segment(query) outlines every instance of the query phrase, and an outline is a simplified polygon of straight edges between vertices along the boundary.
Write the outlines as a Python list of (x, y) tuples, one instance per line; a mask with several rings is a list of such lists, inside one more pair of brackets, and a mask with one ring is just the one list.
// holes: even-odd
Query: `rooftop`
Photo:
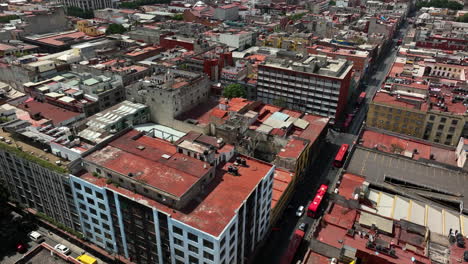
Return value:
[[(227, 172), (228, 167), (233, 165), (234, 159), (218, 166), (215, 177), (209, 185), (205, 188), (205, 192), (198, 198), (193, 200), (189, 206), (181, 211), (177, 211), (153, 200), (129, 190), (106, 183), (105, 178), (97, 178), (88, 173), (80, 177), (100, 186), (109, 188), (116, 192), (135, 200), (136, 201), (156, 208), (167, 213), (173, 218), (186, 224), (215, 236), (219, 236), (232, 219), (236, 212), (245, 201), (262, 178), (273, 168), (270, 164), (245, 156), (238, 155), (247, 161), (248, 166), (239, 166), (239, 176), (235, 176)], [(180, 181), (173, 181), (174, 175), (172, 175), (171, 179), (167, 179), (174, 185), (185, 184)], [(159, 178), (156, 173), (148, 176), (148, 180), (152, 181), (152, 178)], [(140, 168), (148, 165), (138, 163), (139, 159), (134, 161)], [(153, 141), (156, 139), (145, 139), (145, 141)], [(169, 172), (166, 176), (171, 176)], [(153, 161), (151, 166), (155, 165)], [(135, 132), (128, 132), (132, 134)]]
[(275, 170), (273, 183), (272, 202), (272, 209), (275, 208), (276, 204), (282, 199), (282, 195), (283, 195), (290, 184), (291, 183), (294, 176), (294, 173), (292, 173), (282, 169), (276, 168)]
[(390, 153), (399, 154), (411, 158), (415, 160), (424, 159), (428, 160), (432, 159), (436, 161), (450, 165), (457, 166), (457, 158), (454, 150), (446, 148), (434, 146), (433, 144), (419, 139), (402, 136), (393, 136), (385, 133), (384, 131), (380, 132), (366, 129), (361, 136), (360, 145), (367, 148), (374, 148), (380, 151)]
[(468, 213), (468, 196), (464, 195), (468, 187), (468, 173), (456, 168), (448, 168), (441, 165), (430, 162), (426, 162), (416, 161), (403, 156), (380, 152), (380, 151), (369, 149), (357, 146), (351, 158), (346, 172), (364, 176), (369, 183), (380, 186), (384, 186), (390, 183), (396, 183), (404, 184), (410, 188), (422, 189), (430, 192), (444, 194), (455, 197), (459, 197), (463, 202), (463, 210)]
[(82, 32), (76, 31), (71, 31), (69, 32), (65, 32), (49, 34), (33, 36), (29, 36), (25, 38), (32, 41), (33, 41), (37, 43), (41, 43), (56, 46), (61, 46), (76, 42), (81, 42), (96, 39), (99, 37), (95, 37), (89, 36)]
[(59, 126), (62, 122), (79, 118), (80, 115), (85, 115), (83, 113), (75, 112), (62, 108), (56, 106), (45, 102), (41, 102), (34, 100), (27, 100), (23, 103), (16, 106), (20, 108), (25, 111), (29, 112), (30, 115), (35, 116), (39, 116), (46, 119), (51, 120), (55, 126)]
[(132, 130), (112, 141), (104, 148), (91, 154), (85, 158), (88, 161), (92, 162), (121, 174), (125, 175), (134, 174), (133, 178), (138, 181), (143, 181), (147, 184), (172, 195), (179, 197), (186, 193), (197, 181), (207, 173), (207, 169), (203, 168), (210, 165), (195, 158), (178, 153), (175, 146), (168, 142), (163, 140), (146, 136), (135, 130)]

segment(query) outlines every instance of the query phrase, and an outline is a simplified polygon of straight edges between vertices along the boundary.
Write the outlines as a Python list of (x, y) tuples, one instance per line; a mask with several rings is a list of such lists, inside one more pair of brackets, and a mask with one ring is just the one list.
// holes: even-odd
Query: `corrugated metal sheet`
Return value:
[(393, 218), (399, 220), (401, 219), (408, 220), (409, 208), (410, 204), (408, 199), (398, 196), (397, 197), (395, 203), (394, 213)]
[(377, 207), (378, 214), (387, 217), (392, 217), (393, 207), (394, 201), (394, 197), (395, 196), (384, 193), (381, 193), (380, 199), (379, 203)]
[(426, 221), (427, 219), (427, 225), (431, 231), (431, 232), (435, 232), (441, 234), (443, 234), (443, 224), (442, 211), (428, 206), (427, 209), (427, 216)]
[(410, 213), (410, 217), (409, 221), (410, 221), (417, 224), (425, 226), (425, 206), (417, 202), (413, 201), (411, 201)]

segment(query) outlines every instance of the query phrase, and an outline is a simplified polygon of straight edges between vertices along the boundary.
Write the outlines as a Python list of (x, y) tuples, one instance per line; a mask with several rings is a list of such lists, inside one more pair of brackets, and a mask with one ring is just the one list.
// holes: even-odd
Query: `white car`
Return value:
[(301, 217), (304, 213), (304, 206), (299, 206), (296, 212), (296, 216), (298, 217)]
[(34, 241), (38, 243), (40, 243), (44, 241), (44, 238), (40, 233), (36, 231), (31, 231), (33, 232), (29, 233), (29, 238), (33, 241)]
[(53, 248), (63, 254), (68, 255), (66, 254), (70, 253), (70, 249), (64, 245), (62, 244), (58, 244)]

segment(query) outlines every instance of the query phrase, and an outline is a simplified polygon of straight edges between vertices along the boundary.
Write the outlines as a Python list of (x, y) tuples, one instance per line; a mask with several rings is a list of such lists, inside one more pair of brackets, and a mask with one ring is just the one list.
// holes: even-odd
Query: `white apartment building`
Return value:
[(174, 264), (191, 263), (223, 264), (228, 263), (245, 263), (259, 242), (263, 240), (269, 227), (274, 169), (273, 165), (244, 156), (234, 156), (233, 147), (223, 147), (219, 140), (199, 134), (190, 133), (173, 144), (165, 141), (147, 136), (134, 130), (130, 130), (110, 141), (107, 146), (90, 154), (83, 159), (84, 166), (88, 172), (71, 178), (74, 196), (86, 238), (107, 250), (125, 257), (137, 263), (170, 263)]

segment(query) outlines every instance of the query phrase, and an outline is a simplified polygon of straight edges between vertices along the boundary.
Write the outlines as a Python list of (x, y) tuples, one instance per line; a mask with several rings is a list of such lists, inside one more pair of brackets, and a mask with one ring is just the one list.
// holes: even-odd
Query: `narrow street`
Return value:
[[(298, 183), (295, 191), (288, 207), (274, 229), (266, 240), (267, 242), (256, 257), (254, 263), (266, 263), (277, 264), (287, 248), (290, 238), (300, 223), (307, 223), (309, 229), (315, 220), (305, 215), (299, 218), (295, 214), (298, 207), (302, 205), (306, 207), (310, 202), (319, 186), (324, 183), (327, 184), (333, 181), (337, 176), (338, 170), (332, 166), (333, 159), (339, 148), (344, 143), (352, 145), (362, 126), (366, 116), (368, 103), (374, 96), (381, 86), (392, 65), (396, 58), (397, 52), (395, 48), (397, 40), (405, 35), (409, 25), (405, 22), (397, 33), (387, 55), (379, 63), (375, 71), (369, 79), (368, 84), (364, 91), (367, 93), (366, 98), (362, 106), (357, 113), (351, 125), (348, 133), (342, 133), (329, 129), (327, 136), (327, 141), (322, 148), (321, 154), (308, 171), (303, 181)], [(296, 259), (300, 259), (304, 254), (307, 247), (305, 246), (300, 248), (296, 255)], [(310, 230), (306, 230), (305, 238), (307, 238)]]

